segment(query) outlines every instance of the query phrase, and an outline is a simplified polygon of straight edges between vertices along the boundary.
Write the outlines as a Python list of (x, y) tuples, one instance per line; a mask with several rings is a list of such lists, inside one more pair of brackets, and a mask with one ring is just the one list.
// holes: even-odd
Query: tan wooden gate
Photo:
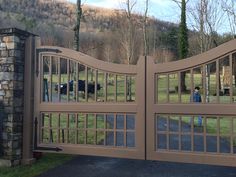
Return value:
[(137, 66), (114, 64), (104, 62), (75, 51), (58, 47), (39, 47), (37, 50), (35, 87), (35, 115), (36, 119), (35, 124), (35, 151), (55, 151), (65, 153), (95, 155), (144, 159), (145, 152), (144, 131), (144, 120), (145, 114), (143, 104), (145, 102), (144, 91), (144, 60), (140, 60)]
[[(141, 159), (222, 165), (236, 166), (236, 46), (236, 41), (234, 40), (203, 54), (179, 61), (162, 64), (156, 64), (153, 58), (141, 58), (136, 65), (113, 64), (97, 60), (81, 53), (58, 47), (38, 47), (36, 51), (35, 98), (35, 141), (35, 151), (55, 151), (62, 153), (108, 156)], [(202, 103), (194, 103), (192, 97), (195, 87), (200, 87)]]
[[(236, 73), (236, 40), (234, 40), (222, 45), (203, 54), (179, 61), (162, 64), (155, 64), (151, 58), (147, 60), (147, 137), (147, 159), (154, 160), (208, 164), (236, 166)], [(195, 87), (200, 87), (200, 91), (202, 99), (201, 103), (192, 102), (192, 96)], [(185, 74), (185, 91), (181, 90), (181, 76)]]

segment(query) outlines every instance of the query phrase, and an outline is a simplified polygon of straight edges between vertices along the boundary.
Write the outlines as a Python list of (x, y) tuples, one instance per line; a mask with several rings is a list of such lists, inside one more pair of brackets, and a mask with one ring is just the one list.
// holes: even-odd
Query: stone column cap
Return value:
[(32, 33), (26, 31), (16, 28), (1, 28), (0, 31), (0, 36), (2, 35), (6, 36), (4, 35), (16, 34), (14, 35), (19, 35), (24, 37), (35, 36), (39, 36)]

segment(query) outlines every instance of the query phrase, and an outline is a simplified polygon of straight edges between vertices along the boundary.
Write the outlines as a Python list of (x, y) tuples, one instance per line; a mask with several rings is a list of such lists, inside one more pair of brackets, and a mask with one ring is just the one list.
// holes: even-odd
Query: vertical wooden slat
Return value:
[(194, 121), (195, 117), (193, 116), (191, 116), (192, 121), (191, 122), (191, 150), (193, 153), (194, 149)]
[(98, 70), (95, 70), (95, 86), (94, 97), (94, 101), (97, 102), (97, 97), (98, 93), (97, 95), (98, 89), (97, 87), (98, 83)]
[(124, 114), (124, 147), (127, 147), (127, 114)]
[(125, 102), (127, 102), (127, 75), (125, 75), (124, 84), (124, 90)]
[(206, 86), (207, 88), (206, 81), (207, 81), (206, 78), (206, 73), (207, 65), (205, 65), (207, 64), (203, 65), (202, 70), (203, 68), (202, 76), (203, 84), (202, 82), (203, 86), (203, 101), (202, 99), (203, 103), (207, 103), (207, 95), (206, 97), (207, 93), (207, 89)]
[(80, 102), (79, 92), (80, 90), (79, 91), (80, 84), (79, 83), (80, 77), (80, 73), (79, 75), (80, 71), (80, 63), (78, 63), (77, 66), (77, 81), (78, 79), (77, 88), (78, 86), (77, 93), (77, 102)]
[(60, 103), (61, 101), (61, 95), (60, 91), (61, 87), (60, 89), (61, 81), (61, 58), (58, 58), (58, 99)]
[(93, 129), (95, 138), (94, 139), (94, 145), (98, 144), (97, 143), (97, 114), (94, 114), (94, 125)]
[(108, 84), (107, 77), (107, 73), (104, 73), (104, 84), (105, 84), (104, 88), (104, 92), (105, 102), (107, 102), (107, 88)]
[(114, 78), (114, 94), (115, 100), (113, 101), (117, 102), (117, 75), (115, 73)]
[(75, 81), (76, 85), (75, 87), (76, 91), (74, 93), (76, 94), (75, 97), (76, 98), (75, 101), (78, 102), (79, 88), (79, 70), (78, 66), (79, 68), (79, 64), (80, 63), (76, 62), (76, 72), (75, 70), (76, 74), (75, 72), (76, 78), (75, 76), (76, 80), (76, 83)]
[(167, 135), (166, 133), (167, 139), (167, 150), (169, 151), (170, 150), (169, 147), (170, 147), (169, 144), (169, 138), (170, 134), (169, 129), (169, 116), (167, 116)]
[(220, 119), (218, 115), (217, 118), (217, 153), (220, 153)]
[(114, 123), (114, 146), (117, 146), (117, 134), (116, 136), (117, 132), (117, 114), (113, 114), (114, 116), (114, 121), (113, 119)]
[(69, 87), (70, 73), (70, 63), (68, 59), (67, 60), (67, 102), (71, 101), (70, 100), (69, 97), (70, 93), (69, 95), (70, 92), (69, 89), (70, 85)]
[(69, 143), (69, 114), (67, 114), (66, 125), (66, 143)]
[(169, 78), (169, 74), (167, 74), (167, 84), (166, 82), (167, 86), (166, 84), (167, 90), (166, 88), (167, 96), (167, 103), (171, 102), (170, 101), (169, 95), (170, 97), (169, 92), (170, 91), (169, 88), (170, 90), (169, 85), (170, 87)]
[(230, 153), (233, 154), (234, 152), (234, 135), (233, 137), (234, 133), (233, 131), (234, 127), (233, 117), (231, 115), (230, 120), (230, 124), (231, 122), (230, 127)]
[(85, 66), (85, 102), (88, 102), (88, 68), (89, 67)]
[(58, 132), (57, 130), (58, 134), (58, 139), (57, 143), (61, 143), (61, 141), (59, 140), (61, 140), (60, 127), (60, 119), (61, 115), (62, 114), (58, 113), (58, 123), (57, 128), (58, 126)]
[(206, 129), (207, 125), (207, 117), (205, 116), (203, 120), (204, 122), (204, 130), (203, 134), (204, 138), (204, 153), (208, 152), (207, 151), (207, 141), (206, 137), (207, 131)]
[(86, 112), (85, 117), (84, 127), (85, 133), (85, 138), (84, 136), (85, 140), (84, 138), (84, 144), (87, 144), (87, 132), (88, 128), (87, 130), (88, 124), (88, 119), (87, 121), (88, 117), (88, 115)]
[(50, 82), (49, 87), (49, 99), (50, 97), (49, 101), (52, 102), (52, 56), (50, 56), (49, 63), (49, 78)]
[(182, 139), (181, 132), (181, 116), (178, 116), (178, 129), (179, 143), (179, 152), (181, 149), (181, 143)]
[(219, 81), (220, 79), (219, 66), (220, 68), (219, 63), (219, 59), (217, 59), (216, 62), (216, 91), (217, 99), (217, 103), (219, 103), (219, 99), (220, 100), (219, 98), (220, 86), (220, 81)]
[(232, 52), (229, 56), (230, 71), (230, 103), (233, 103), (234, 102), (233, 93), (233, 63)]
[[(75, 129), (75, 135), (76, 133), (75, 137), (76, 139), (75, 140), (75, 144), (78, 144), (79, 140), (78, 142), (78, 132), (79, 134), (78, 128), (79, 130), (78, 125), (78, 113), (76, 113), (75, 116), (76, 120), (75, 121), (76, 124)], [(77, 85), (78, 85), (78, 84), (77, 83)], [(76, 100), (77, 100), (77, 99), (76, 98)]]
[[(193, 102), (193, 97), (194, 83), (194, 73), (192, 68), (190, 71), (190, 76), (191, 74), (190, 79), (190, 95), (191, 93), (190, 98), (190, 102)], [(202, 87), (201, 89), (203, 89)]]
[(181, 103), (181, 72), (177, 72), (178, 84), (178, 103)]

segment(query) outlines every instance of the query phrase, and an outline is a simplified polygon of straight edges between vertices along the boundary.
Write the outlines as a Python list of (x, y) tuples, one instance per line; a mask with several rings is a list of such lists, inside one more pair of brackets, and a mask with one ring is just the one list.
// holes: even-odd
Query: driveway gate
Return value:
[[(236, 77), (236, 41), (234, 40), (203, 54), (179, 61), (162, 64), (156, 64), (152, 58), (140, 59), (137, 65), (131, 65), (113, 64), (97, 60), (81, 53), (71, 50), (58, 47), (49, 47), (45, 46), (37, 48), (36, 57), (35, 92), (35, 141), (35, 151), (56, 151), (60, 153), (65, 153), (119, 157), (142, 159), (211, 164), (236, 166)], [(200, 92), (202, 96), (202, 103), (193, 103), (191, 97), (196, 86), (201, 87)]]

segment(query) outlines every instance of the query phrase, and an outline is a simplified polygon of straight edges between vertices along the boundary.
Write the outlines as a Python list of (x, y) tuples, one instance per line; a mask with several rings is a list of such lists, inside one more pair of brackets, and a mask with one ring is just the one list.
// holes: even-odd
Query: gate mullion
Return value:
[(69, 93), (70, 93), (69, 89), (70, 85), (69, 86), (70, 74), (70, 63), (68, 59), (67, 60), (67, 101), (68, 103), (70, 99), (69, 98)]
[(117, 75), (115, 73), (114, 77), (115, 81), (114, 79), (114, 94), (115, 100), (113, 101), (117, 102)]
[(206, 143), (207, 145), (206, 138), (206, 133), (207, 135), (206, 131), (207, 123), (207, 119), (205, 115), (203, 120), (204, 122), (204, 128), (203, 126), (204, 130), (203, 134), (204, 138), (204, 153), (208, 152), (207, 151), (207, 150), (206, 147), (207, 149)]
[(234, 144), (233, 140), (234, 142), (233, 138), (234, 140), (233, 131), (234, 126), (233, 121), (233, 117), (231, 117), (230, 120), (231, 124), (230, 131), (230, 153), (233, 154), (234, 154), (234, 149), (233, 142)]
[(195, 118), (192, 114), (191, 116), (191, 121), (192, 119), (191, 124), (191, 150), (193, 153), (194, 149), (194, 120)]
[(230, 77), (231, 75), (230, 80), (230, 103), (231, 103), (235, 102), (233, 100), (233, 76), (232, 78), (233, 74), (233, 70), (232, 72), (233, 68), (233, 64), (232, 66), (233, 59), (232, 58), (232, 53), (230, 53), (229, 61), (230, 65)]
[(217, 59), (216, 62), (216, 89), (217, 103), (219, 103), (220, 98), (219, 97), (220, 87), (220, 83), (219, 78), (220, 80), (219, 67), (219, 59)]
[(59, 56), (58, 61), (58, 101), (61, 102), (61, 61), (59, 60), (61, 60)]
[(52, 102), (52, 56), (50, 56), (49, 63), (50, 63), (49, 66), (50, 66), (49, 69), (49, 77), (50, 81), (49, 88), (49, 99), (50, 97), (49, 101)]
[(94, 125), (93, 129), (95, 138), (94, 139), (94, 145), (97, 145), (97, 114), (94, 114)]
[(95, 70), (95, 88), (94, 95), (95, 99), (94, 97), (95, 101), (96, 103), (97, 101), (97, 97), (98, 93), (97, 95), (98, 87), (97, 89), (98, 81), (98, 70)]
[[(78, 127), (78, 113), (76, 113), (75, 116), (76, 120), (75, 121), (76, 125), (75, 126), (75, 134), (76, 132), (75, 136), (76, 140), (75, 138), (75, 144), (78, 144), (79, 140), (78, 142), (78, 132), (79, 134)], [(78, 84), (77, 83), (77, 85), (78, 85)], [(76, 100), (77, 100), (77, 99), (76, 98)]]
[(124, 147), (127, 147), (127, 124), (126, 126), (127, 122), (127, 114), (124, 114)]
[(170, 134), (169, 129), (169, 114), (167, 117), (167, 150), (169, 151), (170, 150), (169, 147), (169, 138)]
[(76, 98), (76, 102), (78, 102), (79, 98), (78, 99), (79, 91), (79, 64), (80, 63), (76, 62), (76, 83), (75, 81), (76, 85), (75, 87), (76, 91), (77, 92), (73, 92), (77, 94), (75, 96)]
[(113, 119), (114, 123), (114, 146), (118, 145), (116, 144), (117, 140), (117, 113), (113, 114), (114, 116), (114, 121)]
[(220, 120), (218, 115), (217, 117), (217, 152), (219, 155), (220, 151)]

